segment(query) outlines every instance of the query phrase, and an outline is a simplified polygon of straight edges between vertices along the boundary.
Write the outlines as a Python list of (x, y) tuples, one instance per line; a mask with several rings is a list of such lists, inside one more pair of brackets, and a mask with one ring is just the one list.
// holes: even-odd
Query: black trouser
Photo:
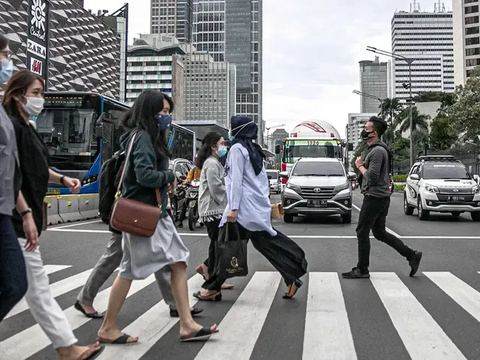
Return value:
[[(306, 260), (304, 251), (292, 239), (275, 229), (277, 236), (271, 236), (267, 231), (261, 231), (249, 232), (238, 223), (241, 239), (250, 239), (253, 245), (275, 268), (282, 276), (287, 286), (291, 285), (294, 281), (302, 277), (307, 271), (308, 264)], [(220, 291), (225, 279), (220, 279), (214, 274), (210, 279), (203, 284), (203, 288), (216, 291)]]
[(204, 262), (204, 265), (208, 267), (208, 271), (209, 277), (213, 276), (214, 269), (215, 265), (215, 255), (216, 243), (218, 239), (219, 233), (219, 226), (221, 218), (213, 221), (205, 222), (205, 224), (210, 241), (208, 257)]
[(369, 266), (370, 247), (371, 247), (369, 238), (370, 230), (372, 230), (374, 237), (378, 240), (392, 247), (403, 256), (408, 259), (414, 256), (415, 252), (407, 246), (397, 237), (386, 231), (386, 216), (387, 218), (390, 202), (390, 197), (379, 198), (370, 196), (365, 196), (363, 202), (359, 217), (358, 225), (356, 230), (358, 241), (358, 262), (357, 267), (363, 271), (367, 271)]
[(27, 290), (28, 286), (25, 263), (23, 253), (21, 248), (15, 231), (10, 216), (0, 214), (0, 323), (10, 311), (23, 297)]

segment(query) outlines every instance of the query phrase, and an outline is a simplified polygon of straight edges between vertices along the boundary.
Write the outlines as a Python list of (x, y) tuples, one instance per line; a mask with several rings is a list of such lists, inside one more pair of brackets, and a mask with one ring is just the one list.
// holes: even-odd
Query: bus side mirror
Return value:
[(281, 150), (281, 146), (280, 145), (276, 145), (275, 148), (275, 154), (278, 154), (276, 155), (280, 154)]
[(478, 175), (473, 175), (473, 178), (476, 183), (477, 181), (477, 184), (480, 184), (480, 176)]
[(288, 179), (289, 177), (289, 176), (288, 172), (280, 172), (280, 174), (279, 174), (281, 178), (285, 178)]

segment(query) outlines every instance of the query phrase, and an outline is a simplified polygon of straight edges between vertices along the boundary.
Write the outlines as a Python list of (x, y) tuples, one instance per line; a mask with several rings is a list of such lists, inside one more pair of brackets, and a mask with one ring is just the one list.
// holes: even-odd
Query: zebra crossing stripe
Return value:
[(337, 273), (330, 273), (310, 272), (307, 304), (304, 335), (303, 356), (304, 360), (320, 359), (325, 360), (356, 360), (357, 358), (343, 295), (339, 279)]
[[(51, 344), (51, 340), (47, 337), (38, 324), (28, 328), (1, 342), (0, 343), (0, 359), (24, 359), (28, 358)], [(91, 320), (80, 313), (72, 306), (65, 310), (64, 313), (73, 331)], [(94, 305), (99, 312), (104, 312), (107, 306), (111, 287), (97, 294)], [(155, 281), (154, 274), (146, 279), (132, 282), (131, 288), (127, 296), (127, 298), (140, 291)]]
[[(110, 346), (106, 348), (101, 357), (102, 360), (118, 360), (122, 359), (129, 360), (139, 359), (147, 353), (151, 347), (155, 345), (179, 320), (178, 318), (171, 318), (169, 314), (169, 306), (162, 300), (146, 312), (123, 330), (123, 332), (135, 336), (139, 336), (139, 342), (132, 345), (127, 348), (122, 346)], [(192, 294), (200, 288), (204, 281), (202, 277), (197, 274), (188, 280), (188, 292)], [(192, 296), (189, 301), (191, 306), (194, 306), (198, 300)]]
[(395, 273), (370, 273), (370, 279), (389, 315), (397, 331), (412, 359), (413, 360), (435, 359), (436, 360), (466, 359), (465, 357), (451, 340)]
[[(92, 271), (92, 269), (83, 272), (62, 280), (54, 283), (50, 285), (50, 290), (53, 297), (56, 298), (56, 297), (64, 294), (84, 285), (86, 282)], [(25, 298), (23, 298), (11, 311), (6, 318), (8, 318), (29, 309), (29, 307)]]
[(221, 322), (219, 326), (220, 333), (218, 339), (208, 341), (202, 348), (195, 358), (195, 360), (249, 360), (266, 318), (271, 306), (279, 285), (281, 278), (278, 272), (256, 272), (251, 279), (242, 293)]
[(480, 293), (454, 275), (448, 272), (422, 272), (430, 279), (441, 289), (448, 295), (466, 311), (478, 321), (480, 322)]
[(49, 275), (60, 271), (71, 267), (71, 265), (44, 265), (45, 270), (48, 276)]

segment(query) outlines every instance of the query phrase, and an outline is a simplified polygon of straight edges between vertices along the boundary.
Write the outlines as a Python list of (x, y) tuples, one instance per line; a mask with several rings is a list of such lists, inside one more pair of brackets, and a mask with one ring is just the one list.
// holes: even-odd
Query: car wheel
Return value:
[(418, 207), (417, 205), (418, 212), (418, 216), (420, 220), (428, 220), (430, 215), (430, 213), (428, 210), (424, 210), (423, 207), (422, 203), (421, 198), (418, 198)]
[(342, 215), (342, 222), (346, 224), (350, 224), (352, 220), (352, 215), (350, 214), (346, 214), (348, 215)]
[(471, 216), (472, 220), (476, 222), (480, 221), (480, 212), (471, 212)]
[(285, 213), (284, 218), (284, 222), (287, 223), (292, 223), (293, 221), (293, 217), (294, 219), (293, 215), (286, 215)]
[(407, 215), (412, 215), (414, 210), (414, 209), (415, 208), (408, 204), (407, 196), (404, 192), (404, 213)]

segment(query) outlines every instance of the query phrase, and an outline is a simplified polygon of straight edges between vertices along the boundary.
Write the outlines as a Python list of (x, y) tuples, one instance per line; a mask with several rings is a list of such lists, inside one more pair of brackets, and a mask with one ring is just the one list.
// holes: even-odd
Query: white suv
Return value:
[(412, 215), (415, 208), (418, 208), (418, 216), (420, 220), (428, 220), (431, 212), (435, 212), (450, 213), (454, 216), (458, 216), (464, 212), (470, 212), (473, 221), (480, 221), (480, 192), (479, 179), (478, 175), (472, 176), (463, 164), (452, 156), (444, 155), (440, 156), (422, 156), (413, 166), (407, 178), (404, 194), (404, 211), (406, 215)]

